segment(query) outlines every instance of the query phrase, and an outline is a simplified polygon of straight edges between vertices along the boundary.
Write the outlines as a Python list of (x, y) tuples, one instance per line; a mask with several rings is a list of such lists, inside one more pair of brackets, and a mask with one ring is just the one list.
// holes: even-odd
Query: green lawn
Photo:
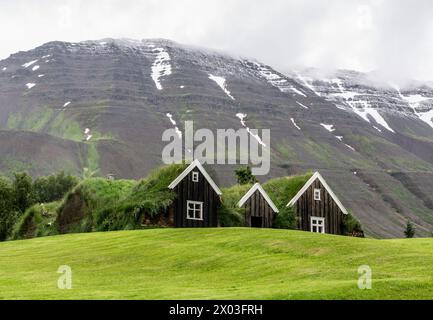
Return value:
[[(314, 234), (295, 231), (264, 229), (220, 228), (216, 229), (161, 229), (98, 233), (74, 234), (0, 243), (0, 298), (5, 299), (331, 299), (433, 299), (433, 239), (389, 240), (362, 239)], [(72, 268), (73, 289), (69, 290), (57, 289), (57, 268), (66, 264)], [(369, 290), (358, 290), (358, 267), (362, 265), (369, 265), (373, 272), (373, 288)]]

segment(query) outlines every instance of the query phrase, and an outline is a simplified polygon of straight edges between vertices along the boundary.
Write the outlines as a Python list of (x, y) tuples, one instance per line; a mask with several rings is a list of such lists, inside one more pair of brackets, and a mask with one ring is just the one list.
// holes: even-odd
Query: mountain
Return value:
[[(359, 219), (368, 235), (379, 237), (401, 237), (407, 219), (416, 223), (418, 235), (430, 236), (433, 228), (433, 90), (428, 83), (415, 82), (400, 89), (393, 84), (374, 82), (369, 74), (342, 70), (323, 77), (314, 70), (280, 72), (254, 59), (240, 58), (205, 49), (188, 47), (163, 39), (134, 40), (124, 39), (105, 39), (75, 43), (50, 42), (29, 51), (15, 53), (0, 63), (0, 171), (26, 170), (35, 175), (46, 174), (62, 169), (81, 175), (85, 169), (100, 175), (112, 174), (117, 178), (141, 178), (161, 163), (161, 152), (166, 143), (160, 140), (164, 129), (176, 127), (183, 132), (184, 120), (194, 120), (195, 129), (208, 128), (215, 132), (219, 128), (271, 128), (271, 173), (259, 180), (319, 169), (346, 207)], [(233, 166), (213, 166), (218, 183), (224, 186), (234, 182)]]

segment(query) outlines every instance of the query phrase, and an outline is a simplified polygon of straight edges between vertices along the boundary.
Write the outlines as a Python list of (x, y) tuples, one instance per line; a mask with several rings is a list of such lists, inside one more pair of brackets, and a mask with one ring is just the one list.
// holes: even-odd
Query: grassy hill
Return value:
[[(72, 190), (66, 194), (62, 200), (47, 204), (37, 204), (27, 210), (15, 226), (12, 238), (19, 239), (68, 233), (140, 229), (145, 218), (152, 219), (158, 218), (161, 211), (171, 204), (176, 195), (166, 186), (185, 169), (185, 165), (179, 164), (158, 168), (151, 172), (146, 178), (139, 181), (133, 180), (112, 180), (104, 178), (89, 178), (84, 180)], [(157, 225), (153, 222), (152, 226)]]
[[(62, 200), (51, 203), (37, 204), (28, 209), (15, 225), (11, 239), (23, 239), (69, 233), (128, 230), (171, 226), (164, 218), (163, 214), (176, 197), (176, 193), (168, 189), (168, 185), (185, 169), (185, 165), (173, 165), (157, 168), (143, 180), (113, 180), (102, 178), (89, 178), (84, 180), (64, 196)], [(296, 175), (268, 180), (263, 186), (280, 210), (274, 221), (274, 228), (296, 229), (296, 224), (293, 208), (286, 208), (287, 203), (302, 187), (311, 176), (311, 172), (303, 175)], [(223, 227), (239, 227), (244, 226), (244, 210), (237, 205), (242, 196), (251, 188), (252, 184), (238, 185), (223, 189), (222, 204), (218, 211), (219, 225)], [(351, 234), (351, 230), (362, 227), (350, 216), (344, 220), (344, 226), (347, 234)]]
[[(215, 229), (159, 229), (96, 233), (72, 234), (0, 243), (0, 298), (7, 299), (307, 299), (432, 299), (433, 276), (431, 269), (433, 262), (433, 239), (387, 240), (364, 239), (315, 234), (296, 231), (263, 229), (219, 228)], [(373, 290), (359, 290), (357, 286), (358, 275), (357, 270), (360, 265), (369, 265), (373, 271)], [(73, 288), (69, 290), (57, 289), (57, 270), (62, 264), (72, 267)]]

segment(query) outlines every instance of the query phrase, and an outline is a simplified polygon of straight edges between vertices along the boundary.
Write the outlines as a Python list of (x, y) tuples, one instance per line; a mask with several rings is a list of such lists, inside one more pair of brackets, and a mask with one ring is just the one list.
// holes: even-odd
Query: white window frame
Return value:
[[(190, 220), (196, 220), (203, 221), (203, 202), (187, 200), (187, 211), (186, 209), (187, 219)], [(199, 219), (196, 214), (198, 211), (199, 215)]]
[[(325, 234), (325, 218), (323, 217), (319, 217), (311, 216), (310, 219), (310, 231), (312, 232)], [(316, 227), (316, 231), (313, 231), (313, 228)], [(321, 231), (319, 231), (319, 228), (321, 228)]]
[(321, 189), (319, 188), (315, 188), (313, 192), (314, 192), (314, 200), (317, 201), (321, 201)]
[(196, 183), (199, 182), (199, 172), (195, 171), (193, 171), (192, 174), (192, 181)]

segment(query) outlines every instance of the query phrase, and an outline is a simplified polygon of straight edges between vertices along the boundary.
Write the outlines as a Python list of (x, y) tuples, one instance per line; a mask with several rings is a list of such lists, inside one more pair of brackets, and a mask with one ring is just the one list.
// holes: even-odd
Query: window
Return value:
[(189, 201), (188, 199), (187, 204), (187, 219), (192, 220), (203, 220), (203, 202)]
[(321, 217), (311, 217), (311, 232), (318, 233), (325, 233), (325, 218)]
[(197, 172), (192, 172), (192, 181), (195, 182), (199, 182), (199, 173)]
[(316, 201), (320, 201), (321, 199), (321, 189), (314, 189), (314, 200)]

